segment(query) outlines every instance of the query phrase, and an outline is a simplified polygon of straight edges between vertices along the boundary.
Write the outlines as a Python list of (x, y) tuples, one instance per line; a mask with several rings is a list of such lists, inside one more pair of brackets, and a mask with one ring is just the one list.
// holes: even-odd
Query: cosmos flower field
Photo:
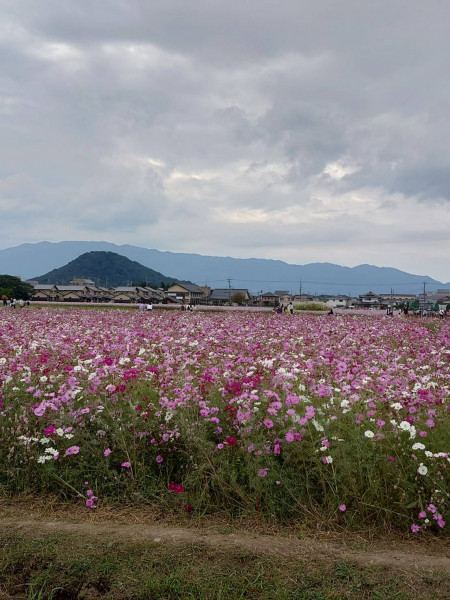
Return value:
[(450, 368), (450, 320), (429, 320), (410, 317), (283, 315), (252, 312), (187, 313), (159, 310), (149, 314), (138, 311), (35, 308), (0, 311), (0, 494), (11, 496), (19, 494), (54, 496), (93, 509), (105, 504), (149, 503), (168, 510), (212, 514), (218, 511), (231, 515), (256, 512), (281, 521), (306, 521), (352, 528), (382, 526), (421, 535), (424, 530), (442, 535), (448, 532), (450, 497)]

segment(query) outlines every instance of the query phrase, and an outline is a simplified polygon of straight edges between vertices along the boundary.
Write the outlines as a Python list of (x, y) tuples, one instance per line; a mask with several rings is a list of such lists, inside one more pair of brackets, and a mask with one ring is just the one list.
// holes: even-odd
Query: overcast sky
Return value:
[(348, 266), (364, 263), (395, 267), (448, 282), (450, 246), (450, 3), (446, 0), (227, 0), (0, 0), (0, 249), (28, 242), (74, 240), (109, 241), (165, 250), (223, 256), (273, 258), (293, 263), (330, 262)]

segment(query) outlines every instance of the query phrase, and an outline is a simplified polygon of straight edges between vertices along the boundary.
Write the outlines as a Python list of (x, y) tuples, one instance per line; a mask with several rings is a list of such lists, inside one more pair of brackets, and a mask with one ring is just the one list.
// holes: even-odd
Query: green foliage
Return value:
[(328, 307), (322, 303), (316, 302), (305, 302), (303, 303), (294, 305), (294, 309), (300, 311), (328, 311), (330, 307)]
[(241, 292), (235, 292), (231, 297), (231, 302), (232, 302), (241, 306), (245, 303), (245, 295)]
[(0, 298), (3, 296), (7, 296), (10, 300), (11, 298), (27, 300), (30, 299), (33, 291), (33, 287), (26, 282), (22, 281), (19, 277), (4, 274), (0, 276)]

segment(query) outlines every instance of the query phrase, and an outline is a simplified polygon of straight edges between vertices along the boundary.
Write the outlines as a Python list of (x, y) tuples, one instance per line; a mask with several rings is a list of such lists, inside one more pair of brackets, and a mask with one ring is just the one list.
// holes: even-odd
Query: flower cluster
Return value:
[[(449, 354), (450, 325), (446, 319), (429, 325), (424, 320), (350, 316), (333, 319), (304, 315), (293, 318), (257, 313), (180, 313), (156, 311), (150, 315), (125, 311), (49, 309), (22, 311), (19, 320), (13, 311), (0, 311), (0, 458), (12, 469), (5, 474), (11, 486), (19, 469), (25, 479), (33, 464), (43, 471), (68, 478), (75, 469), (102, 470), (102, 479), (113, 489), (152, 480), (161, 492), (172, 478), (185, 483), (184, 478), (199, 472), (200, 455), (207, 458), (209, 478), (221, 467), (234, 469), (231, 489), (246, 502), (251, 494), (264, 499), (271, 489), (292, 498), (304, 488), (347, 518), (361, 499), (350, 482), (361, 475), (361, 491), (373, 474), (393, 482), (385, 494), (385, 508), (396, 502), (396, 513), (414, 516), (418, 506), (420, 523), (409, 525), (415, 532), (427, 526), (443, 530), (449, 503)], [(171, 482), (168, 490), (177, 494), (184, 491), (183, 485)], [(237, 485), (247, 487), (244, 494)]]

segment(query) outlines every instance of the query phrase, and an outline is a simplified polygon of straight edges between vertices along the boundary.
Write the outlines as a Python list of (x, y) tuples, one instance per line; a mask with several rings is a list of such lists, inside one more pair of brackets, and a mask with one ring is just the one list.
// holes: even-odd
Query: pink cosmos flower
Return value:
[(109, 448), (105, 449), (103, 453), (105, 457), (110, 455), (112, 451), (110, 450), (112, 449)]
[(411, 526), (411, 530), (413, 533), (417, 533), (420, 529), (420, 526), (416, 524), (412, 524)]
[(121, 467), (127, 468), (131, 467), (131, 463), (127, 461), (126, 461), (121, 464)]
[(341, 504), (339, 507), (339, 509), (341, 512), (345, 512), (347, 508), (345, 504)]
[(44, 432), (45, 436), (49, 436), (55, 432), (55, 427), (52, 425), (51, 425), (46, 428), (45, 428)]
[(424, 519), (427, 516), (426, 511), (422, 511), (418, 514), (418, 518)]
[(235, 437), (229, 436), (228, 436), (225, 441), (226, 441), (226, 444), (230, 446), (235, 446), (237, 442), (237, 439)]
[(72, 446), (68, 448), (65, 453), (65, 456), (78, 454), (79, 452), (79, 447), (77, 446)]
[(265, 478), (267, 476), (269, 468), (263, 468), (263, 469), (259, 469), (257, 473), (261, 478)]
[(177, 494), (183, 493), (185, 489), (183, 485), (179, 484), (175, 484), (174, 482), (170, 482), (168, 487), (169, 489), (169, 491), (171, 491)]
[(163, 460), (164, 460), (162, 456), (158, 455), (156, 458), (156, 462), (159, 464), (163, 462)]

